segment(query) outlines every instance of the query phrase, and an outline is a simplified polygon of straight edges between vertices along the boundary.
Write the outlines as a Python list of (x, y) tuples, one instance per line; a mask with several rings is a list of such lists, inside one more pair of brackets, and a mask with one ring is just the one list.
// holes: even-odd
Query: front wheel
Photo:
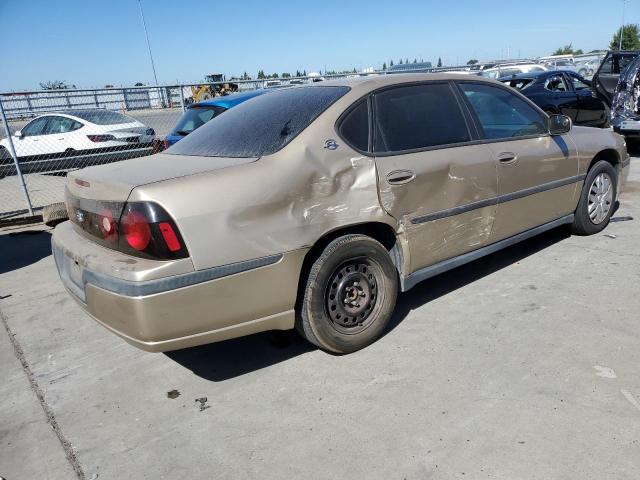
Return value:
[(616, 198), (617, 174), (615, 169), (608, 161), (600, 160), (589, 171), (584, 183), (578, 205), (574, 215), (574, 222), (572, 226), (572, 233), (580, 235), (590, 235), (602, 231), (608, 224), (613, 211), (614, 203)]
[(398, 287), (398, 275), (387, 250), (377, 241), (364, 235), (354, 234), (340, 237), (328, 244), (312, 265), (306, 281), (300, 304), (296, 326), (300, 334), (314, 344), (325, 350), (337, 353), (350, 353), (365, 347), (380, 337), (391, 318), (396, 302)]

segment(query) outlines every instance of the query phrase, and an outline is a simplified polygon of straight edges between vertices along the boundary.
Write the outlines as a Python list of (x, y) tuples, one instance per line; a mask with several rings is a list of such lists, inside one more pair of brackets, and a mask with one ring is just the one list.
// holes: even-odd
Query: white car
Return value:
[(547, 71), (548, 68), (540, 64), (504, 64), (481, 71), (479, 75), (488, 78), (496, 79), (522, 73), (526, 73), (538, 71)]
[[(150, 149), (155, 137), (155, 131), (137, 120), (117, 112), (103, 109), (88, 109), (86, 110), (70, 110), (58, 113), (45, 114), (34, 119), (13, 134), (13, 144), (24, 173), (33, 169), (37, 162), (39, 172), (60, 168), (60, 159), (64, 157), (71, 168), (75, 165), (66, 157), (102, 153), (108, 154), (115, 151), (124, 151)], [(0, 163), (5, 164), (10, 159), (8, 139), (4, 138), (0, 142)], [(117, 156), (106, 161), (111, 161), (131, 157), (130, 155)], [(53, 158), (57, 159), (56, 163), (46, 161)], [(86, 166), (88, 162), (83, 162), (81, 166)]]

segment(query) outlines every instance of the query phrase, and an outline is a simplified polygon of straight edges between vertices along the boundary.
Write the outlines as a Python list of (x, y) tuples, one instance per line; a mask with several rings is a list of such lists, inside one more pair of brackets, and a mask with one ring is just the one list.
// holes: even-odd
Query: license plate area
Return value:
[(640, 121), (633, 121), (627, 120), (622, 122), (621, 123), (620, 128), (623, 130), (640, 130)]
[(56, 263), (61, 279), (70, 292), (82, 302), (86, 303), (85, 291), (83, 277), (83, 267), (75, 260), (57, 248), (54, 248), (54, 255)]

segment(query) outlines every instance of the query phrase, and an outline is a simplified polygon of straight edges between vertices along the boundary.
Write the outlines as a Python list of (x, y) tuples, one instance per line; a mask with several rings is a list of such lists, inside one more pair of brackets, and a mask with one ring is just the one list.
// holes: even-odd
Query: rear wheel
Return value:
[(580, 235), (590, 235), (602, 231), (608, 224), (613, 211), (616, 194), (617, 177), (616, 170), (608, 161), (600, 160), (592, 167), (585, 180), (572, 226), (572, 233)]
[(346, 235), (331, 242), (322, 252), (311, 267), (301, 299), (296, 327), (301, 335), (314, 344), (325, 350), (337, 353), (349, 353), (365, 347), (379, 338), (387, 325), (394, 309), (397, 296), (398, 284), (397, 272), (385, 247), (372, 238), (362, 235)]

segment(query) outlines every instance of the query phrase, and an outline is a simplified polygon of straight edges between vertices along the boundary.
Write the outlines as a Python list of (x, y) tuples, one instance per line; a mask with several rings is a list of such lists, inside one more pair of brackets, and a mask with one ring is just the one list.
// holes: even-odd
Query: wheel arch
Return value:
[(399, 236), (390, 224), (376, 221), (372, 221), (344, 226), (331, 230), (322, 235), (311, 247), (309, 251), (305, 255), (299, 277), (297, 298), (296, 303), (296, 310), (299, 306), (298, 303), (303, 296), (306, 280), (313, 264), (327, 245), (339, 237), (351, 234), (358, 234), (365, 235), (374, 239), (381, 243), (387, 250), (399, 276), (403, 273), (404, 258), (403, 249)]
[(589, 165), (586, 173), (588, 173), (595, 164), (599, 161), (604, 160), (611, 164), (617, 171), (620, 160), (618, 153), (615, 149), (611, 148), (607, 148), (597, 153), (591, 161)]

